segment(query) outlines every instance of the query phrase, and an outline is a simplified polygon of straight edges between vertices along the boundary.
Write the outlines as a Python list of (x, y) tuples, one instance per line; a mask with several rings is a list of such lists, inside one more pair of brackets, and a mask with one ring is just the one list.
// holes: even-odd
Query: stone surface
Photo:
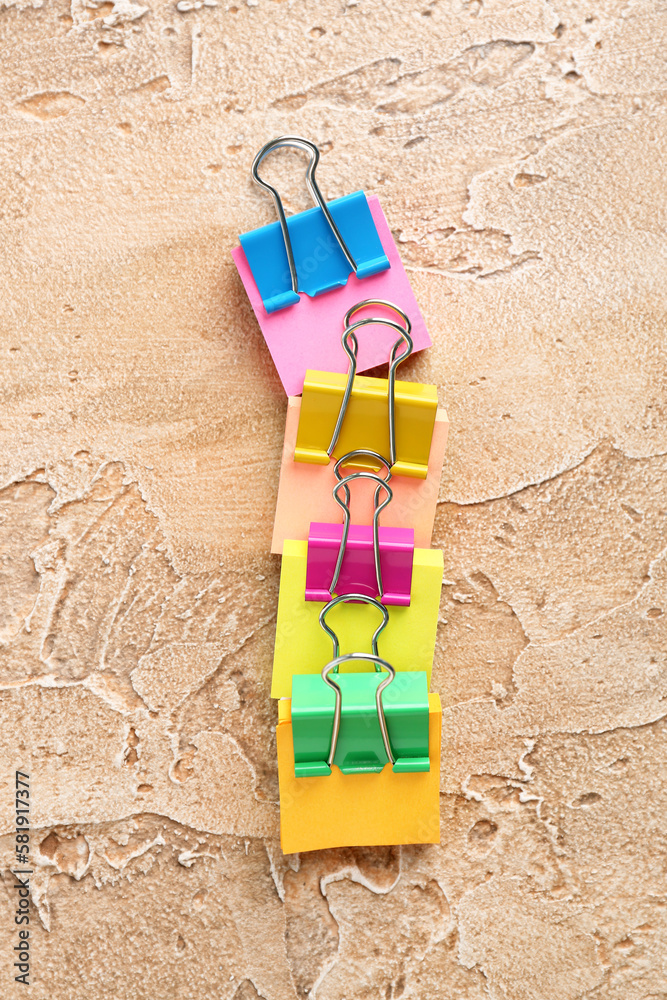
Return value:
[[(0, 210), (3, 293), (0, 302), (0, 779), (1, 795), (0, 996), (24, 995), (13, 983), (13, 771), (30, 769), (33, 790), (32, 995), (36, 999), (399, 1000), (663, 1000), (667, 997), (666, 810), (667, 431), (664, 57), (667, 13), (660, 0), (288, 0), (146, 0), (5, 0), (0, 14), (1, 78)], [(272, 219), (272, 205), (248, 179), (251, 158), (262, 143), (282, 131), (306, 134), (324, 151), (318, 178), (328, 198), (361, 188), (380, 196), (435, 345), (405, 365), (407, 377), (437, 383), (452, 424), (434, 541), (446, 555), (434, 680), (444, 702), (441, 846), (330, 851), (284, 858), (279, 847), (273, 704), (267, 699), (280, 560), (268, 554), (286, 401), (229, 255), (239, 233)], [(300, 158), (287, 152), (269, 165), (291, 211), (307, 207)]]

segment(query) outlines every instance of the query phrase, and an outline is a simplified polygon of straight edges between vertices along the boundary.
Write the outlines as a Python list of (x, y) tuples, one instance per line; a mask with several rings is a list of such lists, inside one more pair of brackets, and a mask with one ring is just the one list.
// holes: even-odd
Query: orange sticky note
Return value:
[[(334, 461), (325, 466), (293, 461), (301, 403), (301, 397), (289, 397), (288, 404), (285, 437), (271, 551), (281, 555), (285, 539), (307, 539), (311, 521), (334, 523), (341, 521), (341, 511), (331, 495), (336, 482), (333, 472)], [(405, 476), (394, 476), (390, 482), (394, 497), (381, 514), (381, 524), (385, 526), (415, 528), (415, 546), (427, 549), (430, 545), (449, 426), (446, 410), (437, 409), (426, 479), (422, 480)], [(354, 484), (352, 498), (353, 524), (370, 524), (372, 519), (371, 484)]]
[(439, 801), (440, 771), (441, 707), (439, 694), (429, 694), (429, 744), (430, 772), (395, 774), (388, 763), (380, 774), (359, 774), (345, 775), (334, 765), (331, 775), (311, 778), (295, 778), (290, 698), (279, 701), (279, 723), (277, 729), (277, 746), (280, 790), (281, 844), (284, 853), (290, 853), (349, 846), (379, 846), (403, 844), (431, 844), (440, 842)]

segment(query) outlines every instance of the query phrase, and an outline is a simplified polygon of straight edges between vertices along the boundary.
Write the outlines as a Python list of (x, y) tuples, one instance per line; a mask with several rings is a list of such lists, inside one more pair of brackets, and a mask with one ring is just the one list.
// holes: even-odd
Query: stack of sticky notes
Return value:
[[(397, 368), (408, 355), (431, 344), (378, 201), (359, 192), (326, 203), (315, 180), (318, 148), (308, 140), (287, 135), (265, 145), (255, 158), (251, 174), (274, 198), (279, 220), (240, 237), (234, 259), (289, 398), (272, 552), (283, 554), (271, 695), (278, 700), (277, 740), (282, 848), (287, 853), (335, 847), (439, 842), (440, 698), (430, 688), (443, 569), (442, 551), (429, 548), (447, 437), (447, 415), (438, 405), (436, 387), (396, 379)], [(316, 206), (287, 218), (278, 192), (259, 176), (259, 168), (266, 154), (285, 145), (308, 153), (307, 181)], [(358, 375), (388, 360), (387, 379)]]

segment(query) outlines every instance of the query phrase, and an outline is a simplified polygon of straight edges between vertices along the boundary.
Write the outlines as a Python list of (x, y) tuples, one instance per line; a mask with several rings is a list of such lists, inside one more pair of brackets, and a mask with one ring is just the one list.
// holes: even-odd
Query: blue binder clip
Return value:
[[(376, 229), (365, 194), (359, 191), (334, 200), (327, 205), (315, 180), (315, 172), (319, 159), (319, 151), (315, 144), (303, 138), (292, 136), (282, 136), (271, 141), (262, 147), (253, 161), (252, 178), (271, 194), (280, 220), (240, 236), (241, 244), (267, 312), (272, 313), (298, 303), (301, 291), (312, 297), (345, 285), (351, 273), (362, 279), (389, 269), (390, 265)], [(279, 193), (258, 175), (259, 165), (270, 152), (280, 147), (294, 147), (310, 154), (306, 177), (316, 207), (287, 218)]]

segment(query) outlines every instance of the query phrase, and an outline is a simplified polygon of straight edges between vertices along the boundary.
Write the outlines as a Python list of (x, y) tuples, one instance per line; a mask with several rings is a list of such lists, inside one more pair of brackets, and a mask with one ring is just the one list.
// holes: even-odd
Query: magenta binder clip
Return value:
[[(412, 317), (412, 335), (415, 353), (432, 344), (390, 230), (377, 198), (360, 191), (326, 202), (314, 177), (320, 153), (311, 141), (295, 136), (283, 136), (265, 145), (256, 156), (252, 170), (252, 178), (273, 196), (279, 220), (240, 236), (240, 244), (231, 253), (287, 394), (296, 395), (302, 393), (306, 370), (346, 373), (349, 361), (340, 341), (340, 317), (362, 299), (390, 300)], [(260, 177), (257, 168), (268, 153), (283, 146), (294, 147), (310, 155), (306, 179), (316, 207), (287, 217), (278, 191)], [(386, 361), (381, 344), (371, 339), (360, 343), (357, 371), (363, 372)]]
[[(329, 602), (335, 595), (357, 594), (377, 599), (386, 605), (408, 606), (410, 601), (414, 552), (414, 529), (379, 527), (379, 514), (394, 496), (386, 480), (371, 472), (356, 472), (341, 479), (340, 465), (361, 454), (370, 455), (389, 468), (385, 460), (375, 453), (363, 450), (349, 453), (336, 462), (335, 472), (339, 481), (333, 491), (334, 498), (344, 512), (343, 524), (312, 522), (309, 530), (305, 600)], [(376, 483), (372, 525), (351, 525), (349, 483), (358, 479), (365, 479)], [(385, 499), (379, 504), (380, 491), (387, 493)], [(339, 495), (342, 490), (344, 499)]]

